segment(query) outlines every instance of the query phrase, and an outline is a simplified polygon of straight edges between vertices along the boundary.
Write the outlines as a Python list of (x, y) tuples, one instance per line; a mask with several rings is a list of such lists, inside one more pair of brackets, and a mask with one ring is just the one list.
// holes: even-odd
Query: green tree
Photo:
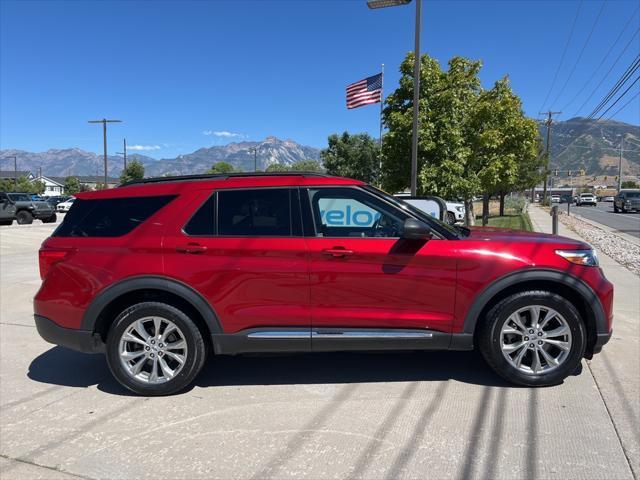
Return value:
[(266, 168), (266, 172), (286, 172), (291, 170), (291, 169), (288, 165), (277, 163), (275, 163), (270, 165)]
[[(437, 61), (425, 55), (421, 58), (420, 126), (418, 136), (418, 193), (438, 195), (447, 198), (463, 198), (465, 203), (468, 224), (473, 224), (474, 218), (472, 198), (480, 193), (507, 192), (519, 183), (518, 174), (523, 168), (522, 164), (536, 159), (538, 136), (534, 123), (524, 117), (520, 100), (512, 91), (506, 78), (497, 82), (491, 90), (483, 90), (478, 76), (482, 63), (457, 56), (450, 60), (446, 71), (441, 69)], [(409, 53), (400, 66), (401, 75), (399, 88), (387, 98), (382, 117), (388, 129), (383, 142), (383, 186), (394, 193), (409, 186), (413, 105), (413, 54)]]
[[(500, 215), (504, 215), (504, 196), (510, 191), (530, 186), (523, 183), (519, 176), (525, 174), (532, 164), (538, 166), (539, 133), (536, 122), (524, 115), (520, 98), (513, 92), (506, 77), (495, 83), (492, 89), (481, 92), (472, 109), (466, 122), (465, 135), (473, 153), (469, 160), (467, 172), (477, 177), (485, 200), (483, 211), (483, 225), (488, 221), (488, 197), (497, 192), (500, 196)], [(525, 176), (522, 180), (527, 180), (530, 176)]]
[(215, 162), (210, 169), (204, 172), (210, 174), (224, 174), (231, 173), (235, 171), (234, 166), (227, 162)]
[(323, 172), (324, 170), (321, 164), (314, 160), (309, 159), (297, 161), (292, 164), (290, 169), (291, 171), (306, 172)]
[(120, 183), (123, 184), (131, 181), (142, 180), (144, 177), (144, 166), (138, 160), (134, 160), (129, 162), (124, 170), (120, 176)]
[(69, 176), (65, 178), (64, 186), (64, 190), (65, 194), (69, 195), (73, 195), (80, 192), (82, 187), (80, 182), (77, 177)]
[(328, 137), (328, 148), (321, 151), (321, 158), (328, 174), (352, 178), (371, 183), (378, 183), (380, 173), (380, 151), (379, 144), (368, 133), (361, 133), (352, 135), (345, 131), (342, 135), (333, 134)]
[(621, 188), (634, 189), (640, 188), (640, 186), (637, 182), (630, 180), (629, 180), (622, 182), (621, 187)]

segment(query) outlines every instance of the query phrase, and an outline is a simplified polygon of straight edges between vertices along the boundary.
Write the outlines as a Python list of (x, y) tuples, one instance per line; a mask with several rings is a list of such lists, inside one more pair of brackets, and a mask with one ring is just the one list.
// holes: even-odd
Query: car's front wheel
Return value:
[(33, 221), (33, 216), (30, 212), (25, 210), (20, 210), (16, 215), (16, 220), (18, 224), (31, 224)]
[(196, 324), (182, 311), (172, 306), (157, 302), (143, 302), (135, 305), (122, 312), (114, 322), (108, 334), (107, 343), (107, 361), (112, 374), (123, 386), (136, 393), (149, 396), (167, 395), (178, 392), (191, 384), (204, 365), (206, 350), (202, 335)]
[(527, 291), (514, 294), (501, 301), (490, 310), (480, 331), (478, 341), (480, 350), (488, 363), (497, 373), (510, 382), (526, 386), (545, 386), (558, 384), (577, 369), (584, 354), (586, 342), (586, 334), (584, 325), (575, 307), (563, 297), (547, 291)]
[(42, 219), (42, 223), (55, 223), (57, 220), (57, 215), (54, 213), (53, 215), (45, 219)]

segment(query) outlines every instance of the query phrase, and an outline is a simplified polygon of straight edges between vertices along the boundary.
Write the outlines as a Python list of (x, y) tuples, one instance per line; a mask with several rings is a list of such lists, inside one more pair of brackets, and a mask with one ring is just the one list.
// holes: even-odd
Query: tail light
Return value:
[(72, 250), (66, 249), (39, 249), (39, 262), (40, 276), (43, 281), (45, 279), (51, 267), (55, 264), (63, 260)]

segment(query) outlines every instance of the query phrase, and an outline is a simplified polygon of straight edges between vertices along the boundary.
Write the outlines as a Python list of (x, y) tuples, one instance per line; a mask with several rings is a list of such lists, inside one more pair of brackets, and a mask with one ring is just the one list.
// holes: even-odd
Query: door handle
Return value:
[(190, 243), (186, 245), (180, 245), (176, 247), (176, 251), (180, 253), (193, 254), (197, 254), (205, 252), (207, 249), (207, 247), (196, 243)]
[(354, 250), (349, 250), (342, 247), (333, 247), (335, 248), (331, 248), (322, 250), (322, 253), (330, 256), (339, 258), (349, 256), (354, 254)]

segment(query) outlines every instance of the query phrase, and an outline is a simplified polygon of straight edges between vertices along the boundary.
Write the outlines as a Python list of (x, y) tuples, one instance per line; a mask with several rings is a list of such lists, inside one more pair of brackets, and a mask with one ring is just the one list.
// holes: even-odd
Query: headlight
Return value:
[(455, 207), (458, 212), (462, 213), (464, 211), (464, 207), (462, 206), (457, 206)]
[(588, 250), (556, 250), (556, 254), (561, 256), (570, 262), (578, 265), (589, 266), (599, 266), (597, 255), (595, 250), (590, 249)]

